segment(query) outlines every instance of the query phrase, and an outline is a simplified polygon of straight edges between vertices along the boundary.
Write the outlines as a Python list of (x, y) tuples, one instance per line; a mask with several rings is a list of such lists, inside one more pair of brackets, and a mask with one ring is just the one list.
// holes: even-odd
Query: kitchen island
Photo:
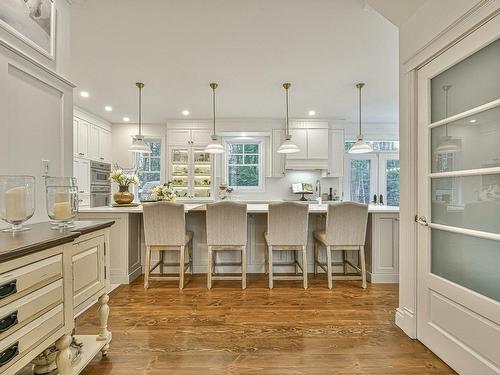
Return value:
[[(132, 207), (107, 207), (83, 208), (79, 210), (78, 220), (112, 220), (116, 223), (110, 230), (111, 284), (128, 284), (143, 273), (144, 243), (142, 217), (142, 206)], [(365, 246), (368, 275), (368, 280), (372, 282), (398, 283), (399, 231), (399, 207), (370, 205), (367, 232), (367, 238)], [(267, 228), (268, 203), (260, 202), (247, 202), (248, 222), (248, 235), (247, 268), (249, 273), (264, 273), (265, 263), (265, 243), (263, 235)], [(194, 273), (207, 273), (207, 253), (205, 219), (206, 204), (202, 203), (185, 203), (187, 229), (194, 232), (193, 253)], [(308, 261), (309, 269), (312, 270), (313, 257), (312, 246), (312, 231), (322, 227), (327, 210), (327, 205), (308, 202), (310, 215), (309, 226)], [(282, 262), (286, 263), (292, 261), (292, 254), (287, 252), (275, 253), (276, 263)], [(236, 261), (233, 254), (221, 254), (221, 261)], [(290, 272), (292, 267), (278, 266), (275, 272)], [(233, 267), (225, 267), (224, 272), (235, 272), (240, 270)], [(334, 271), (342, 271), (340, 267)]]

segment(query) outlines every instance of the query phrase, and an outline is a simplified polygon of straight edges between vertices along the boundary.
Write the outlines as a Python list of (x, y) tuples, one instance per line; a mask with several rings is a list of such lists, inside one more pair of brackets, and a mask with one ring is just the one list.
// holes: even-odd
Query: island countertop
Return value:
[[(78, 212), (83, 213), (143, 213), (142, 205), (134, 207), (116, 207), (108, 206), (88, 208), (81, 208)], [(247, 213), (268, 213), (268, 203), (256, 203), (242, 202), (247, 204)], [(399, 207), (391, 206), (369, 205), (369, 213), (399, 213)], [(186, 213), (191, 212), (201, 212), (206, 210), (206, 203), (184, 203)], [(312, 203), (303, 203), (305, 204), (309, 204), (309, 213), (326, 213), (328, 204), (323, 204)]]
[(15, 233), (5, 232), (0, 232), (0, 262), (2, 262), (50, 248), (71, 242), (81, 235), (109, 227), (115, 223), (111, 220), (103, 221), (75, 221), (75, 227), (63, 230), (52, 230), (49, 222), (46, 222), (26, 225), (30, 230)]

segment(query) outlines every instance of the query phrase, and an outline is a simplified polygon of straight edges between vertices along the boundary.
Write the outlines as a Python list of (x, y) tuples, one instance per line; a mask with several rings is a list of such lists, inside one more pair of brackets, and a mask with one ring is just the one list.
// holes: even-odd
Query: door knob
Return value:
[(415, 215), (415, 222), (421, 225), (425, 226), (429, 226), (427, 219), (425, 216), (421, 216)]

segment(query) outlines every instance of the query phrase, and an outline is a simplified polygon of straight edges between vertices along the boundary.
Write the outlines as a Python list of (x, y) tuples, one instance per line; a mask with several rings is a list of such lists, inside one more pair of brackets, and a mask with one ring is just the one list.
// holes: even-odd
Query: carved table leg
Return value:
[(56, 357), (56, 362), (58, 370), (60, 375), (72, 375), (72, 361), (73, 357), (72, 352), (70, 348), (72, 341), (72, 337), (69, 335), (63, 335), (60, 339), (56, 341), (56, 347), (59, 351)]
[(111, 332), (108, 329), (108, 321), (109, 313), (110, 309), (108, 303), (110, 297), (106, 294), (101, 295), (98, 300), (100, 306), (98, 311), (99, 315), (100, 325), (100, 329), (99, 334), (97, 338), (98, 341), (106, 341), (106, 345), (101, 349), (102, 356), (106, 356), (112, 336)]

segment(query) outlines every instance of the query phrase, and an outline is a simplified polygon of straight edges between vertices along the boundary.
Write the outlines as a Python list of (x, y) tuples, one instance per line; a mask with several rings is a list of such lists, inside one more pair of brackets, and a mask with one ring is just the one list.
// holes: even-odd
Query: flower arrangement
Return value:
[(172, 182), (169, 181), (161, 185), (159, 185), (155, 187), (151, 190), (154, 195), (159, 199), (161, 200), (175, 202), (175, 201), (177, 197), (175, 190), (172, 185)]
[(139, 185), (140, 181), (136, 174), (137, 173), (131, 174), (125, 174), (121, 168), (116, 168), (111, 172), (110, 176), (110, 180), (114, 181), (121, 187), (127, 187), (131, 185)]

